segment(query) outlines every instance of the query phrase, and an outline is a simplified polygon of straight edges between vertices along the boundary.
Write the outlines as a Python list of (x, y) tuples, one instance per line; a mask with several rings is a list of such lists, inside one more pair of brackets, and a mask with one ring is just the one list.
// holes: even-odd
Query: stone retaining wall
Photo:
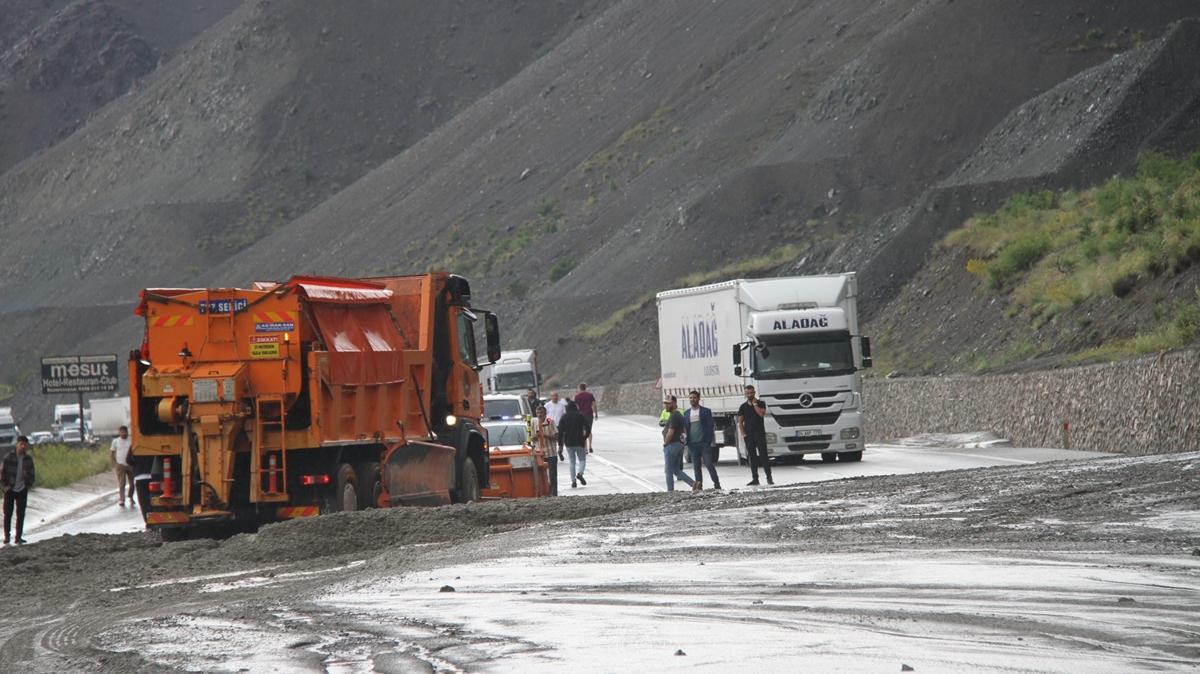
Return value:
[[(864, 394), (867, 413), (867, 440), (877, 441), (926, 433), (948, 433), (990, 430), (1022, 447), (1066, 447), (1133, 454), (1150, 454), (1200, 450), (1200, 350), (1192, 349), (1108, 364), (1009, 375), (924, 377), (867, 380)], [(652, 381), (592, 388), (599, 400), (601, 413), (657, 414), (662, 404)]]

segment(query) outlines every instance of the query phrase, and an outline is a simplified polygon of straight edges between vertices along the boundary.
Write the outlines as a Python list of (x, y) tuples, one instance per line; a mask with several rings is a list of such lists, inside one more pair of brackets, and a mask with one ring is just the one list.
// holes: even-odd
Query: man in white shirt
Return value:
[(128, 484), (128, 498), (130, 505), (134, 505), (134, 483), (132, 467), (128, 463), (131, 445), (127, 426), (121, 426), (118, 430), (118, 436), (112, 440), (110, 450), (118, 483), (119, 506), (125, 507), (126, 484)]
[[(544, 403), (547, 413), (548, 418), (553, 421), (556, 429), (566, 409), (566, 402), (560, 399), (559, 392), (555, 391), (550, 394), (549, 400)], [(562, 435), (558, 433), (557, 440), (558, 452), (560, 460), (562, 458), (564, 445)]]

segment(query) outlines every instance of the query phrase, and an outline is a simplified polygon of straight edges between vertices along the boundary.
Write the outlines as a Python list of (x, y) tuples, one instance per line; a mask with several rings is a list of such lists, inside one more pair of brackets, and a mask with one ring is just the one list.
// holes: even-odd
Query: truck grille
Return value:
[(788, 443), (787, 447), (789, 451), (797, 452), (804, 451), (822, 451), (828, 449), (833, 436), (814, 436), (816, 437), (804, 438), (804, 442), (792, 443)]
[(824, 426), (833, 424), (840, 418), (841, 409), (833, 412), (809, 414), (778, 414), (772, 413), (773, 417), (778, 424), (783, 427), (808, 426)]

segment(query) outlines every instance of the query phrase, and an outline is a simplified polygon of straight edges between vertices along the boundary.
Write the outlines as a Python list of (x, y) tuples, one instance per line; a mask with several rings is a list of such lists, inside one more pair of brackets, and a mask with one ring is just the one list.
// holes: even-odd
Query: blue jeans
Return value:
[[(586, 468), (587, 452), (586, 447), (575, 447), (567, 446), (566, 449), (569, 459), (571, 480), (574, 484), (576, 480), (576, 476), (584, 474)], [(578, 470), (576, 467), (578, 463)]]
[(703, 483), (702, 462), (705, 469), (706, 467), (714, 488), (720, 485), (715, 467), (714, 456), (714, 448), (711, 444), (705, 443), (688, 443), (687, 447), (693, 467), (695, 481), (698, 483)]
[(682, 443), (678, 442), (673, 442), (664, 446), (664, 457), (665, 475), (667, 491), (674, 491), (674, 482), (677, 479), (691, 486), (695, 483), (681, 468), (680, 464), (684, 447)]

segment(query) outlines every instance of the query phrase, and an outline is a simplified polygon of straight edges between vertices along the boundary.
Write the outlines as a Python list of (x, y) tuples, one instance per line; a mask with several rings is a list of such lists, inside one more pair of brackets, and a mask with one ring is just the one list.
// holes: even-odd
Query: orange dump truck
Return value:
[[(486, 431), (479, 424), (483, 404), (475, 339), (477, 315), (470, 307), (470, 284), (462, 277), (440, 272), (420, 275), (362, 279), (295, 277), (284, 283), (255, 284), (253, 289), (150, 289), (143, 291), (137, 313), (145, 318), (145, 341), (129, 360), (134, 468), (146, 526), (162, 530), (166, 538), (182, 538), (198, 530), (252, 528), (264, 522), (333, 512), (405, 504), (435, 504), (477, 500), (490, 481)], [(498, 322), (493, 314), (480, 311), (485, 327), (488, 363), (499, 356)]]

